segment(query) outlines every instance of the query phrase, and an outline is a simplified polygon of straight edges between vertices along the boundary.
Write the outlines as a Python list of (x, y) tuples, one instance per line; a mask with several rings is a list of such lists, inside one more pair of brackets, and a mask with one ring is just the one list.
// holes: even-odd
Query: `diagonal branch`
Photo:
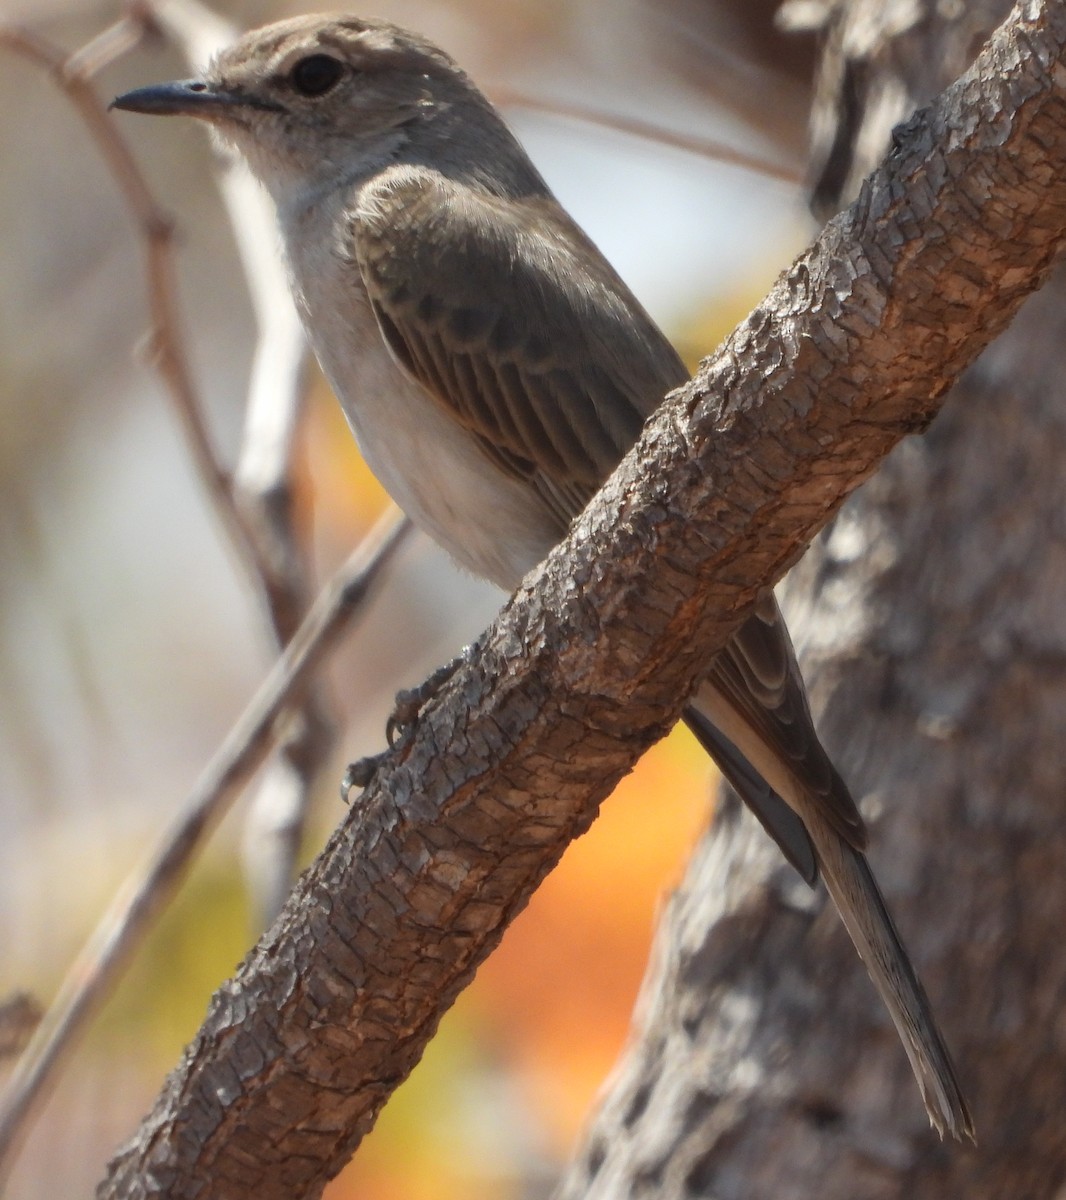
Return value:
[(71, 57), (31, 30), (0, 26), (0, 46), (47, 70), (76, 109), (116, 183), (144, 241), (146, 274), (151, 325), (147, 341), (150, 359), (164, 383), (180, 419), (195, 468), (214, 509), (244, 567), (252, 579), (262, 578), (261, 554), (239, 509), (233, 502), (230, 477), (219, 460), (207, 430), (181, 333), (174, 280), (174, 232), (171, 220), (158, 205), (127, 143), (118, 133), (93, 87), (91, 73), (130, 48), (143, 33), (143, 24), (132, 16), (117, 23)]
[(569, 842), (593, 820), (599, 804), (645, 748), (668, 730), (709, 659), (741, 623), (762, 588), (781, 575), (842, 500), (904, 435), (928, 424), (949, 386), (1042, 282), (1066, 241), (1066, 8), (1027, 0), (993, 38), (969, 74), (897, 133), (895, 150), (849, 210), (837, 217), (687, 387), (672, 395), (566, 541), (527, 582), (421, 719), (413, 739), (385, 766), (299, 886), (278, 922), (213, 1000), (207, 1019), (134, 1140), (116, 1158), (98, 1196), (311, 1197), (343, 1166), (392, 1090), (412, 1069), (441, 1016)]
[(315, 600), (306, 617), (207, 766), (149, 861), (132, 873), (69, 970), (43, 1019), (37, 1018), (27, 1048), (7, 1081), (0, 1102), (0, 1186), (31, 1119), (90, 1023), (112, 991), (150, 929), (180, 887), (205, 842), (231, 808), (241, 789), (275, 747), (279, 728), (300, 716), (303, 697), (315, 682), (315, 676), (362, 613), (369, 595), (378, 587), (390, 563), (412, 530), (409, 522), (394, 509), (383, 516)]

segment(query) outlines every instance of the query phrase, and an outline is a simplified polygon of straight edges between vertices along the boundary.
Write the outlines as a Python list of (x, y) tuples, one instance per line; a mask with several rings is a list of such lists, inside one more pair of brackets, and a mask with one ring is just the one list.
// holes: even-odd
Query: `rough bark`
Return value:
[[(1066, 981), (1066, 946), (1060, 934), (1066, 906), (1066, 524), (1066, 362), (1066, 279), (1061, 270), (963, 380), (925, 437), (906, 441), (840, 512), (788, 581), (785, 598), (825, 740), (872, 820), (872, 859), (954, 1049), (976, 1118), (978, 1147), (942, 1146), (930, 1131), (889, 1022), (825, 899), (804, 891), (749, 819), (728, 801), (667, 914), (645, 993), (639, 1031), (562, 1191), (562, 1197), (807, 1198), (839, 1200), (960, 1196), (1031, 1200), (1060, 1196), (1066, 1174), (1062, 1118), (1066, 1063), (1061, 1007)], [(833, 171), (821, 171), (820, 203), (863, 173), (914, 95), (934, 92), (941, 73), (972, 51), (977, 5), (843, 4), (827, 43), (829, 55), (859, 60), (829, 63), (841, 136)]]
[(99, 1196), (313, 1197), (348, 1158), (391, 1091), (411, 1071), (440, 1016), (571, 839), (593, 820), (598, 804), (649, 743), (668, 729), (705, 664), (745, 616), (762, 586), (782, 573), (842, 499), (910, 429), (927, 423), (953, 380), (1044, 278), (1066, 241), (1066, 87), (1061, 83), (1066, 13), (1032, 4), (989, 50), (983, 74), (968, 77), (900, 138), (896, 152), (861, 197), (780, 280), (764, 303), (703, 368), (695, 384), (674, 396), (559, 550), (526, 585), (420, 720), (412, 740), (382, 769), (296, 890), (280, 920), (214, 999), (205, 1023), (136, 1137), (117, 1157)]

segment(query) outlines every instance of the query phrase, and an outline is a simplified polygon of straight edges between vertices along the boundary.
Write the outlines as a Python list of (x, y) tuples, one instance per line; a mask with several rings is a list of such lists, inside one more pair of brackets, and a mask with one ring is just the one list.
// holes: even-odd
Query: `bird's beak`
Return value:
[(236, 93), (213, 89), (208, 83), (193, 79), (155, 85), (132, 90), (114, 99), (108, 107), (152, 115), (187, 115), (209, 120), (224, 116), (227, 109), (250, 103), (247, 98)]

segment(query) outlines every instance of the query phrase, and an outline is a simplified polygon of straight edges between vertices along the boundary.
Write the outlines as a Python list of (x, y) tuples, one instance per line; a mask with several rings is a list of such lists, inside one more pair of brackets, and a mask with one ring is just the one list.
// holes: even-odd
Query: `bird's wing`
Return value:
[(772, 593), (764, 594), (754, 612), (715, 661), (706, 682), (732, 708), (754, 736), (782, 763), (806, 794), (807, 802), (815, 805), (825, 820), (855, 849), (864, 850), (867, 840), (865, 825), (847, 787), (824, 750), (816, 734), (788, 630)]
[(505, 201), (428, 170), (396, 167), (356, 207), (350, 222), (350, 250), (357, 262), (383, 336), (398, 362), (446, 411), (473, 434), (491, 460), (508, 474), (528, 479), (566, 528), (639, 437), (645, 419), (668, 391), (688, 379), (678, 355), (611, 268), (550, 195)]
[(722, 775), (753, 813), (781, 850), (787, 860), (811, 887), (817, 883), (819, 871), (816, 852), (802, 819), (762, 778), (745, 757), (694, 703), (684, 709), (683, 718), (690, 730), (717, 765)]

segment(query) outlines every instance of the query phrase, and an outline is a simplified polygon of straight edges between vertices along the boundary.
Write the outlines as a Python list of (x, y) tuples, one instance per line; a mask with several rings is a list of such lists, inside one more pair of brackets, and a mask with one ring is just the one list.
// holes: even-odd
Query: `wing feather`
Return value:
[(423, 386), (431, 397), (476, 436), (497, 465), (529, 462), (538, 493), (573, 498), (566, 520), (573, 518), (636, 440), (649, 412), (688, 375), (679, 357), (617, 275), (598, 254), (588, 254), (588, 242), (551, 197), (542, 194), (508, 202), (425, 169), (407, 168), (386, 174), (377, 186), (390, 190), (387, 230), (378, 218), (383, 206), (369, 198), (357, 208), (350, 227), (351, 252), (364, 278), (383, 337), (401, 366)]
[(714, 662), (707, 680), (717, 689), (765, 745), (775, 751), (835, 830), (855, 849), (864, 850), (867, 840), (865, 824), (847, 787), (818, 740), (785, 622), (771, 593), (762, 598), (756, 610)]

